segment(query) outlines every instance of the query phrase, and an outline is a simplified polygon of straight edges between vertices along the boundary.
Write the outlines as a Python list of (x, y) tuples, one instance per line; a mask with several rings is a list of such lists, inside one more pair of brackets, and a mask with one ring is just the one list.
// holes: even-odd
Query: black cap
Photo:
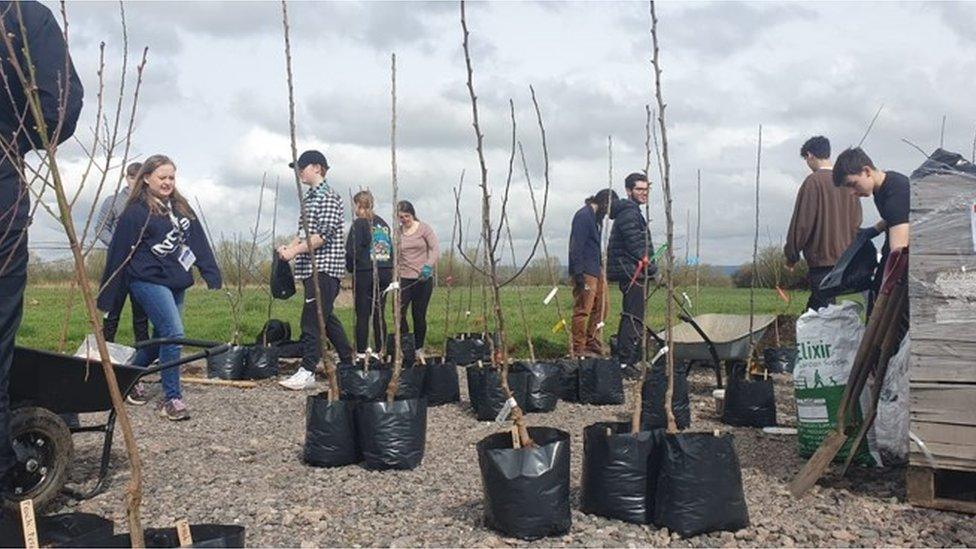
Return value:
[[(328, 170), (329, 166), (326, 157), (320, 152), (316, 150), (309, 150), (302, 153), (299, 157), (297, 163), (299, 169), (303, 169), (311, 164), (317, 164), (322, 166)], [(288, 167), (295, 168), (295, 162), (291, 162)]]

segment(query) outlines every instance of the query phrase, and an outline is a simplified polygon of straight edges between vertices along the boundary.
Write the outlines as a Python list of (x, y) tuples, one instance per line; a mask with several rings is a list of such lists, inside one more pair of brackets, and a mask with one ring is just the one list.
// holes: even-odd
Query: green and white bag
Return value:
[[(797, 363), (793, 374), (797, 412), (799, 453), (801, 457), (809, 457), (815, 452), (828, 433), (836, 428), (837, 413), (864, 330), (861, 320), (862, 305), (849, 301), (845, 301), (840, 304), (822, 308), (818, 311), (809, 310), (798, 318), (796, 325), (796, 338), (798, 353)], [(854, 462), (865, 465), (875, 465), (881, 462), (874, 452), (874, 438), (872, 429), (865, 437), (867, 444), (862, 446)], [(861, 410), (869, 396), (866, 390), (860, 396), (861, 405), (849, 411), (851, 422), (857, 428), (862, 420)], [(845, 460), (850, 450), (851, 441), (847, 441), (836, 457), (837, 462)]]

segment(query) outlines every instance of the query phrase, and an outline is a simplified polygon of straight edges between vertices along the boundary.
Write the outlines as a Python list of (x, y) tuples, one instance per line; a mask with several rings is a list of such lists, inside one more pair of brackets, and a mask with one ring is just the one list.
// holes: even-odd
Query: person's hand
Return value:
[(290, 261), (294, 256), (290, 249), (287, 245), (282, 245), (277, 248), (277, 252), (280, 258), (285, 261)]
[(794, 263), (786, 263), (785, 268), (791, 273), (793, 273), (795, 269), (796, 264)]
[(880, 232), (877, 228), (873, 226), (861, 228), (857, 231), (856, 237), (859, 238), (863, 236), (867, 236), (867, 239), (872, 239), (880, 234)]
[(424, 265), (420, 272), (420, 276), (422, 280), (426, 280), (432, 277), (433, 271), (432, 266), (428, 265)]

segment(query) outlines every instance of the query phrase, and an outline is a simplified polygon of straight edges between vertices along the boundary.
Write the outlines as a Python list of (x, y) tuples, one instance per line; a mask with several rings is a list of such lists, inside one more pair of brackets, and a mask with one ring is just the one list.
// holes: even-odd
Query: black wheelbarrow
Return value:
[[(89, 499), (105, 490), (116, 417), (100, 361), (31, 349), (16, 346), (10, 372), (9, 391), (11, 407), (11, 437), (18, 460), (7, 497), (3, 503), (8, 508), (17, 506), (21, 500), (32, 499), (35, 507), (40, 508), (62, 492), (77, 499)], [(137, 348), (160, 344), (174, 344), (205, 349), (175, 361), (146, 368), (116, 364), (113, 368), (123, 399), (143, 377), (226, 351), (229, 345), (199, 340), (166, 338), (149, 340), (135, 344)], [(73, 457), (72, 434), (91, 432), (104, 433), (98, 478), (93, 488), (86, 490), (66, 486), (68, 469)], [(61, 415), (94, 412), (110, 412), (105, 423), (91, 426), (69, 426)]]

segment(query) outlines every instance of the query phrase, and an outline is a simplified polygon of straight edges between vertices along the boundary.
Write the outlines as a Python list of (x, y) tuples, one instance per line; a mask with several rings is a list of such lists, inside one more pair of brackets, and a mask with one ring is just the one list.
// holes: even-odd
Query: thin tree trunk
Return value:
[[(394, 331), (394, 351), (393, 372), (386, 391), (387, 402), (392, 404), (397, 391), (402, 368), (402, 358), (401, 325), (400, 319), (401, 311), (400, 264), (401, 256), (399, 252), (400, 240), (400, 230), (393, 230), (393, 262), (398, 284), (393, 289), (393, 306), (396, 313)], [(396, 56), (394, 52), (391, 56), (391, 179), (394, 220), (397, 215), (398, 190), (396, 146)]]

